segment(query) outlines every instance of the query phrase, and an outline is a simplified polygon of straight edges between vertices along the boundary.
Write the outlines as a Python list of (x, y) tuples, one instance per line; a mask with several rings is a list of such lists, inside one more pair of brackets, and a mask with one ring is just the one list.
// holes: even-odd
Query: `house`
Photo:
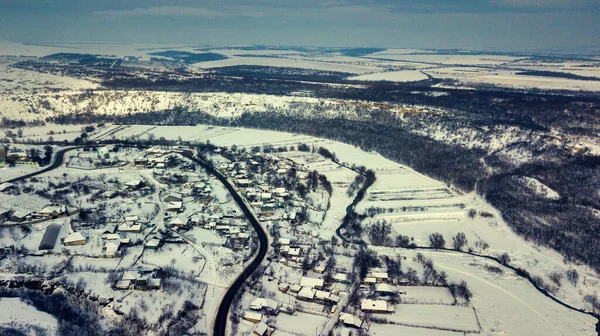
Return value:
[(317, 290), (315, 294), (316, 299), (319, 300), (324, 301), (328, 300), (331, 294), (332, 293), (324, 291), (318, 290)]
[(381, 300), (376, 300), (364, 299), (362, 300), (361, 301), (361, 310), (365, 312), (380, 313), (387, 313), (391, 311), (393, 311), (393, 306), (389, 307), (387, 301)]
[(298, 298), (301, 299), (310, 301), (314, 299), (317, 291), (316, 289), (309, 287), (302, 287), (302, 288), (298, 293)]
[(183, 202), (170, 202), (166, 205), (165, 210), (168, 211), (177, 212), (181, 212), (183, 207)]
[(275, 189), (274, 193), (279, 197), (285, 197), (289, 196), (289, 194), (286, 190), (285, 188), (275, 188)]
[(386, 283), (379, 283), (375, 285), (375, 290), (376, 294), (383, 296), (387, 296), (394, 295), (395, 293), (395, 291)]
[(130, 223), (137, 222), (139, 220), (139, 216), (135, 215), (130, 215), (132, 216), (127, 216), (125, 217), (125, 221)]
[(170, 225), (182, 228), (181, 227), (185, 226), (186, 222), (185, 224), (179, 217), (175, 217), (170, 221)]
[(120, 280), (115, 284), (115, 288), (119, 290), (126, 290), (130, 288), (131, 286), (131, 280)]
[(112, 240), (110, 241), (105, 243), (104, 247), (103, 248), (103, 255), (108, 258), (113, 258), (119, 256), (119, 249), (121, 244), (120, 240)]
[(148, 281), (148, 288), (151, 289), (160, 289), (161, 285), (161, 279), (157, 278), (150, 278)]
[(62, 226), (58, 224), (52, 224), (45, 228), (46, 229), (38, 247), (39, 250), (53, 250)]
[(29, 215), (30, 217), (30, 212), (18, 211), (19, 212), (15, 212), (9, 217), (10, 221), (17, 222), (22, 222), (26, 220)]
[(372, 272), (370, 276), (370, 277), (375, 278), (377, 282), (387, 282), (388, 280), (388, 276), (387, 272)]
[(245, 179), (237, 179), (236, 182), (238, 187), (247, 187), (251, 185), (251, 181), (249, 179), (243, 178)]
[(351, 284), (351, 281), (348, 275), (349, 274), (341, 273), (336, 273), (333, 277), (333, 281), (345, 284)]
[(324, 262), (319, 262), (313, 269), (314, 272), (319, 274), (323, 274), (325, 271), (326, 267), (326, 263)]
[(339, 321), (343, 323), (344, 325), (357, 328), (361, 328), (363, 323), (363, 320), (357, 316), (347, 313), (341, 313), (339, 317)]
[(275, 211), (275, 205), (271, 204), (263, 204), (260, 208), (260, 214), (265, 215), (273, 215)]
[(371, 285), (373, 285), (377, 283), (377, 282), (376, 278), (372, 277), (366, 277), (364, 280), (364, 284)]
[(277, 301), (270, 299), (260, 298), (256, 299), (250, 303), (250, 309), (255, 310), (257, 310), (268, 309), (272, 311), (276, 311), (279, 307), (279, 303)]
[(252, 331), (252, 335), (260, 336), (264, 336), (267, 332), (268, 328), (268, 325), (263, 322), (259, 322)]
[(155, 238), (150, 240), (146, 243), (145, 242), (145, 247), (149, 249), (158, 249), (160, 244), (160, 240)]
[(164, 200), (167, 202), (181, 202), (183, 197), (183, 196), (181, 193), (177, 192), (171, 192)]
[(288, 238), (280, 238), (279, 240), (279, 244), (282, 246), (286, 246), (290, 245), (290, 239)]
[(255, 323), (261, 322), (263, 315), (259, 313), (248, 311), (244, 313), (243, 318), (248, 321)]
[(287, 292), (290, 288), (290, 285), (287, 283), (281, 283), (278, 287), (279, 291), (283, 292), (283, 293)]
[(290, 292), (295, 293), (299, 293), (299, 292), (302, 288), (302, 286), (298, 284), (295, 284), (293, 285), (289, 288)]
[(302, 277), (300, 284), (300, 286), (305, 287), (320, 289), (323, 288), (324, 283), (324, 279), (319, 279), (307, 277)]
[(290, 247), (288, 251), (287, 250), (287, 255), (291, 256), (292, 257), (296, 257), (300, 256), (302, 251), (301, 247)]
[(64, 207), (59, 206), (55, 205), (51, 205), (46, 207), (39, 212), (42, 216), (47, 217), (55, 217), (65, 212)]
[(67, 236), (62, 239), (64, 245), (67, 246), (81, 245), (85, 245), (87, 241), (87, 238), (82, 235), (81, 232), (73, 232)]
[(140, 188), (144, 186), (144, 182), (140, 180), (132, 180), (125, 183), (125, 186), (130, 189), (136, 189)]

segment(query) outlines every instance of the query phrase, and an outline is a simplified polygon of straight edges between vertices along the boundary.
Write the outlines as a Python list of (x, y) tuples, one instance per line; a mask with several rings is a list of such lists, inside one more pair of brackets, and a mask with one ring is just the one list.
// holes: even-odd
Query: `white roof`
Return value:
[(280, 238), (279, 241), (280, 245), (289, 245), (290, 243), (290, 239), (288, 238)]
[(81, 241), (85, 241), (87, 239), (79, 232), (73, 232), (64, 238), (63, 242), (65, 243), (69, 243)]
[(265, 334), (268, 328), (268, 325), (263, 322), (259, 322), (256, 326), (252, 332), (253, 333), (261, 336)]
[(139, 220), (139, 216), (135, 215), (130, 215), (132, 216), (127, 216), (125, 217), (125, 221), (127, 221), (134, 222)]
[(387, 311), (387, 302), (383, 300), (375, 300), (363, 299), (361, 302), (361, 310), (372, 311)]
[(137, 186), (143, 182), (139, 180), (132, 180), (127, 182), (126, 181), (125, 185), (134, 187)]
[(333, 276), (333, 280), (341, 282), (349, 281), (349, 277), (348, 274), (342, 273), (337, 273)]
[(364, 283), (368, 284), (369, 283), (375, 283), (377, 282), (376, 278), (368, 277), (364, 279)]
[(376, 284), (375, 289), (376, 291), (381, 292), (393, 292), (393, 290), (388, 284), (384, 283), (378, 283), (380, 284)]
[(315, 294), (316, 298), (319, 299), (324, 300), (329, 298), (330, 294), (330, 292), (323, 291), (317, 290)]
[(302, 288), (298, 294), (299, 297), (307, 299), (313, 299), (316, 293), (316, 290), (310, 287), (302, 287)]
[(257, 320), (261, 320), (263, 315), (259, 313), (250, 311), (246, 311), (243, 316), (245, 320), (246, 319)]
[(179, 217), (175, 217), (175, 218), (171, 220), (170, 224), (173, 225), (184, 225), (184, 223)]
[(277, 309), (279, 305), (277, 301), (269, 299), (262, 298), (258, 298), (256, 299), (250, 303), (250, 308), (254, 310), (259, 310), (265, 308)]
[(108, 242), (104, 244), (105, 252), (103, 252), (107, 255), (114, 255), (118, 250), (120, 245), (120, 241), (114, 242), (110, 241), (112, 242)]
[(356, 327), (360, 328), (362, 325), (363, 320), (358, 317), (348, 313), (341, 313), (339, 317), (339, 320), (346, 324), (355, 326)]
[(145, 245), (145, 246), (150, 247), (157, 247), (160, 243), (161, 242), (157, 239), (152, 239), (148, 241)]
[(301, 286), (306, 287), (314, 288), (315, 287), (322, 287), (324, 283), (323, 279), (319, 279), (306, 277), (302, 277), (300, 284)]

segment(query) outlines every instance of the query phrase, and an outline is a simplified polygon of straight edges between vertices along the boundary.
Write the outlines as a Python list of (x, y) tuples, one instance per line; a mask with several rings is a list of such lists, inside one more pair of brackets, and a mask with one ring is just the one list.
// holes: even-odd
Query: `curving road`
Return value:
[(30, 173), (11, 179), (4, 181), (4, 183), (9, 183), (21, 181), (30, 178), (47, 172), (56, 169), (64, 163), (64, 154), (69, 151), (76, 149), (82, 148), (85, 146), (73, 146), (75, 147), (70, 147), (59, 149), (56, 153), (54, 158), (54, 162), (48, 166), (40, 170)]
[(258, 253), (251, 262), (238, 277), (229, 288), (225, 294), (218, 309), (213, 328), (213, 336), (225, 336), (226, 334), (228, 316), (230, 308), (238, 291), (243, 285), (246, 279), (253, 274), (260, 265), (266, 256), (268, 248), (268, 239), (266, 234), (255, 215), (248, 207), (242, 198), (228, 180), (211, 165), (195, 157), (191, 151), (184, 151), (182, 155), (203, 167), (223, 183), (235, 201), (239, 206), (254, 228), (259, 238), (259, 246)]

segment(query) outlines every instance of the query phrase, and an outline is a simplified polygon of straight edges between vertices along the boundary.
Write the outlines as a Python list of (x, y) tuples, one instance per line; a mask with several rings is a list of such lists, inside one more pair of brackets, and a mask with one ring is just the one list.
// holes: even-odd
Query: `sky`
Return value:
[(600, 0), (329, 0), (93, 0), (0, 0), (0, 39), (22, 42), (55, 41), (92, 41), (189, 44), (194, 45), (256, 44), (275, 45), (407, 48), (536, 49), (600, 47)]

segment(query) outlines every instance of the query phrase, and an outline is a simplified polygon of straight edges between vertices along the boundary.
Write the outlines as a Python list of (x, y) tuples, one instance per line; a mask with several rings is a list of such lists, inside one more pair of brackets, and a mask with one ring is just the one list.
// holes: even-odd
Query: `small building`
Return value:
[(17, 212), (12, 213), (9, 219), (14, 222), (23, 222), (28, 219), (27, 218), (29, 215), (30, 217), (30, 212), (19, 211)]
[(320, 289), (323, 288), (324, 283), (323, 279), (312, 278), (308, 277), (302, 277), (300, 284), (300, 286), (305, 287)]
[(309, 287), (302, 287), (302, 288), (298, 293), (298, 298), (301, 299), (309, 301), (312, 301), (315, 297), (317, 290), (313, 288)]
[(249, 179), (245, 178), (241, 179), (237, 179), (236, 182), (237, 186), (240, 187), (247, 187), (251, 185), (251, 181)]
[(332, 293), (320, 290), (317, 290), (315, 294), (315, 298), (318, 300), (324, 301), (328, 300), (331, 294)]
[(299, 293), (299, 292), (302, 288), (302, 286), (298, 284), (295, 284), (293, 285), (289, 288), (290, 292), (295, 293)]
[(368, 285), (373, 285), (377, 283), (377, 279), (373, 277), (367, 277), (364, 279), (364, 283)]
[(288, 238), (281, 238), (279, 239), (279, 243), (281, 246), (285, 246), (290, 245), (290, 239)]
[(393, 311), (393, 307), (390, 308), (387, 301), (383, 300), (376, 300), (364, 299), (362, 300), (361, 301), (361, 310), (365, 312), (380, 313), (387, 313), (391, 311)]
[(185, 226), (186, 222), (185, 224), (179, 217), (175, 217), (170, 221), (170, 225), (182, 228), (181, 227)]
[(272, 311), (276, 311), (279, 307), (279, 303), (277, 301), (270, 299), (262, 298), (258, 298), (256, 299), (250, 303), (250, 309), (255, 310), (257, 310), (268, 309)]
[(107, 242), (106, 242), (103, 248), (103, 255), (108, 258), (113, 258), (119, 256), (119, 249), (121, 244), (120, 240), (111, 240)]
[(363, 320), (357, 316), (347, 313), (341, 313), (339, 317), (339, 321), (343, 323), (344, 325), (357, 328), (361, 328), (363, 324)]
[(181, 212), (183, 207), (183, 202), (169, 202), (165, 207), (166, 212), (167, 211), (176, 212)]
[(319, 274), (323, 274), (325, 271), (326, 267), (326, 263), (324, 262), (319, 262), (313, 269), (314, 272)]
[(336, 273), (333, 277), (333, 281), (345, 284), (351, 284), (351, 282), (348, 274), (342, 273)]
[(275, 205), (271, 204), (263, 204), (260, 208), (260, 213), (263, 215), (273, 215), (275, 211)]
[(160, 289), (161, 285), (161, 279), (157, 278), (150, 278), (148, 281), (148, 288), (151, 289)]
[(46, 229), (38, 247), (39, 250), (50, 250), (54, 249), (54, 247), (58, 238), (58, 236), (61, 230), (61, 225), (57, 224), (50, 224)]
[(62, 239), (64, 245), (67, 246), (81, 245), (85, 245), (87, 241), (87, 238), (83, 236), (81, 232), (73, 232), (67, 236)]
[(133, 180), (126, 182), (125, 185), (127, 188), (135, 190), (144, 186), (144, 182), (140, 180)]
[(261, 336), (267, 335), (266, 334), (268, 330), (268, 326), (266, 323), (262, 322), (259, 322), (252, 331), (252, 335)]
[(130, 280), (120, 280), (115, 284), (115, 288), (119, 290), (128, 290), (131, 286), (132, 281)]
[(262, 320), (263, 315), (260, 313), (250, 311), (246, 311), (243, 316), (244, 319), (251, 322), (256, 323), (261, 322)]
[(160, 245), (160, 240), (155, 238), (154, 238), (145, 243), (145, 247), (149, 249), (158, 249)]
[(183, 196), (181, 193), (177, 192), (171, 192), (165, 199), (166, 202), (181, 202), (183, 198)]
[(387, 282), (388, 280), (388, 276), (387, 272), (372, 272), (370, 275), (370, 277), (375, 278), (377, 282)]
[(379, 283), (375, 285), (375, 290), (376, 294), (383, 296), (387, 296), (394, 295), (395, 293), (391, 286), (390, 286), (386, 283)]

